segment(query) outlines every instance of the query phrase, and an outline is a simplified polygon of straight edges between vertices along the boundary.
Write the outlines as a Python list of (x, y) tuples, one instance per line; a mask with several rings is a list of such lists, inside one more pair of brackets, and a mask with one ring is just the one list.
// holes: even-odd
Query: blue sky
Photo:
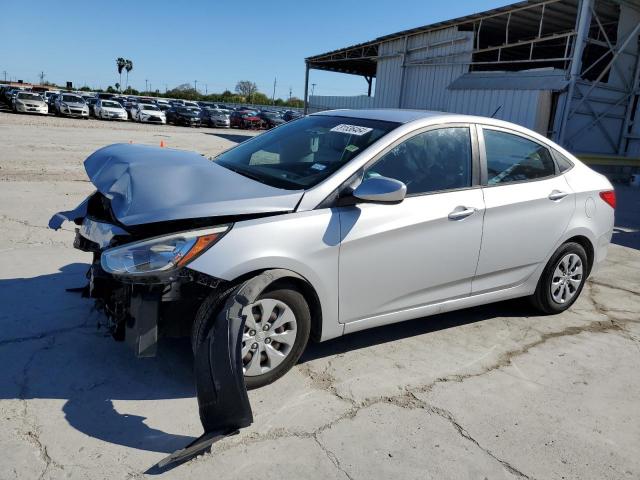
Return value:
[[(12, 1), (3, 6), (0, 24), (3, 40), (0, 56), (0, 81), (4, 80), (4, 70), (8, 78), (36, 82), (40, 71), (45, 71), (46, 80), (61, 83), (70, 80), (78, 87), (84, 84), (103, 88), (118, 81), (114, 59), (120, 56), (132, 59), (135, 64), (128, 81), (134, 88), (143, 89), (147, 78), (152, 88), (162, 90), (197, 79), (198, 90), (220, 92), (226, 89), (233, 90), (237, 81), (245, 79), (256, 82), (260, 91), (270, 95), (277, 76), (276, 96), (286, 98), (291, 86), (294, 96), (303, 96), (305, 57), (373, 39), (379, 36), (512, 3), (508, 1), (484, 0), (435, 1), (431, 0), (303, 1), (283, 0), (236, 2), (201, 0), (175, 2), (138, 0), (103, 2), (69, 0), (58, 6), (41, 0), (30, 0), (27, 4)], [(312, 70), (310, 82), (316, 83), (315, 93), (319, 95), (353, 95), (366, 93), (366, 82), (360, 77)]]

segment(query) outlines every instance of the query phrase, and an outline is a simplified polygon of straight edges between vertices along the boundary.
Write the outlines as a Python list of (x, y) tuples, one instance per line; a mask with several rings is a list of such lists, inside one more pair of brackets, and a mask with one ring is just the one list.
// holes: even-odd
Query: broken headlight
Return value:
[(174, 234), (131, 243), (104, 251), (101, 257), (101, 265), (106, 272), (117, 275), (135, 275), (142, 276), (146, 274), (153, 274), (167, 272), (185, 265), (196, 258), (219, 240), (230, 228), (230, 224), (218, 227)]

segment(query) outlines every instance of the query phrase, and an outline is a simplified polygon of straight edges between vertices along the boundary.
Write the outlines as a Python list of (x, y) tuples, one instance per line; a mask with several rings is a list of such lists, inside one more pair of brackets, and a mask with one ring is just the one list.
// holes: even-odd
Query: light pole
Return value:
[(275, 105), (275, 94), (277, 82), (277, 78), (274, 78), (273, 92), (272, 97), (272, 105)]
[(194, 89), (197, 94), (197, 80), (194, 80)]
[(314, 90), (315, 90), (316, 83), (312, 83), (311, 96), (315, 95), (314, 94)]
[(145, 92), (148, 92), (148, 79), (145, 79)]

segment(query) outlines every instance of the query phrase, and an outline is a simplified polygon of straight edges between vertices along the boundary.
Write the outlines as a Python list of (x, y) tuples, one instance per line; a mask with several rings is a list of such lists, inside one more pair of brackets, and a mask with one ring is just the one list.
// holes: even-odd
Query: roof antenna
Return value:
[(495, 118), (495, 115), (499, 112), (502, 107), (502, 105), (500, 105), (493, 113), (490, 117), (491, 118)]

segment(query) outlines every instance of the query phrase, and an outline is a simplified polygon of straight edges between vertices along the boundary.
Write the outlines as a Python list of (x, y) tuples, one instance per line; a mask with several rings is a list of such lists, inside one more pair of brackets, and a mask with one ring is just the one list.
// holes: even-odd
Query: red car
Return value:
[(239, 110), (231, 113), (230, 118), (230, 127), (237, 127), (245, 129), (258, 129), (262, 128), (263, 121), (257, 115), (256, 111), (246, 110)]

